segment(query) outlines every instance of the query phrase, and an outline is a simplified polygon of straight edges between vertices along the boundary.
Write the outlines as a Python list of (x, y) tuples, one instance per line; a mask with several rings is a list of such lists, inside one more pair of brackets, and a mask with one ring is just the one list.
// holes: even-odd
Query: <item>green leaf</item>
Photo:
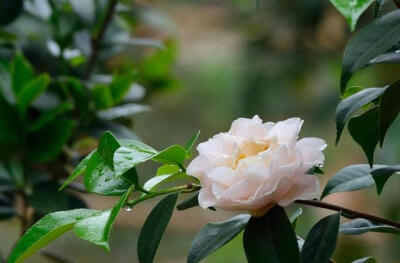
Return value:
[(29, 135), (28, 140), (29, 144), (28, 149), (28, 156), (31, 160), (35, 161), (40, 162), (48, 161), (56, 157), (60, 152), (72, 133), (74, 127), (74, 123), (70, 119), (66, 118), (58, 118), (53, 121), (39, 130)]
[(190, 208), (199, 206), (198, 197), (198, 193), (195, 194), (187, 199), (183, 201), (179, 204), (177, 205), (177, 209), (181, 211), (185, 210)]
[(112, 96), (114, 103), (118, 103), (122, 101), (125, 96), (129, 91), (136, 77), (136, 73), (132, 72), (127, 72), (129, 73), (121, 74), (117, 74), (113, 76), (113, 80), (110, 84), (110, 88)]
[(150, 179), (144, 184), (143, 189), (150, 192), (155, 190), (160, 186), (165, 183), (181, 179), (187, 179), (192, 178), (186, 174), (182, 172), (178, 172), (178, 173), (162, 175), (156, 176)]
[(216, 223), (209, 223), (200, 230), (196, 235), (190, 246), (189, 253), (187, 261), (189, 263), (195, 263), (199, 262), (213, 252), (217, 250), (226, 244), (238, 235), (246, 226), (251, 216), (243, 214), (231, 218), (225, 221)]
[(370, 65), (374, 64), (385, 63), (390, 64), (399, 63), (400, 61), (400, 53), (397, 51), (393, 52), (391, 52), (382, 54), (376, 57), (369, 62)]
[(106, 110), (104, 110), (97, 112), (97, 115), (100, 119), (108, 121), (124, 117), (130, 117), (135, 114), (144, 112), (148, 112), (152, 109), (148, 106), (134, 103), (128, 103), (123, 105), (114, 107)]
[(387, 1), (388, 0), (375, 0), (374, 16), (376, 19), (378, 16), (380, 11), (382, 10), (383, 6)]
[(108, 239), (113, 225), (120, 210), (125, 203), (127, 199), (134, 189), (134, 186), (131, 186), (116, 204), (112, 208), (98, 213), (90, 216), (85, 219), (80, 221), (74, 225), (74, 231), (76, 235), (80, 238), (88, 241), (97, 245), (101, 247), (107, 251), (109, 251)]
[(156, 176), (161, 176), (175, 174), (181, 172), (181, 168), (178, 166), (174, 164), (166, 164), (159, 167), (156, 172)]
[(186, 151), (182, 146), (178, 145), (173, 145), (161, 151), (152, 157), (153, 160), (163, 163), (171, 164), (176, 164), (183, 165), (183, 163), (186, 157)]
[(73, 10), (80, 19), (85, 22), (89, 24), (93, 24), (95, 21), (95, 4), (94, 0), (84, 0), (86, 1), (78, 0), (69, 0), (71, 4)]
[(42, 93), (46, 90), (50, 82), (50, 76), (47, 74), (42, 74), (37, 77), (26, 84), (19, 92), (16, 97), (19, 110), (22, 114), (24, 114), (29, 105)]
[(72, 103), (67, 102), (63, 102), (55, 108), (45, 112), (41, 113), (40, 117), (33, 123), (28, 127), (28, 130), (32, 132), (37, 131), (41, 129), (49, 123), (51, 122), (59, 116), (67, 111), (71, 110), (73, 107)]
[(376, 263), (376, 259), (375, 261), (372, 257), (364, 257), (366, 258), (362, 258), (354, 261), (351, 263)]
[[(333, 193), (340, 192), (354, 191), (362, 189), (370, 186), (374, 184), (374, 181), (371, 175), (372, 169), (366, 164), (359, 164), (355, 165), (351, 165), (344, 168), (339, 171), (333, 176), (329, 180), (326, 185), (321, 196), (321, 200), (328, 195)], [(375, 165), (374, 168), (379, 168), (379, 165)]]
[(0, 3), (0, 25), (6, 25), (10, 23), (19, 16), (23, 9), (23, 0), (1, 0)]
[[(372, 59), (386, 52), (399, 41), (400, 27), (400, 9), (389, 13), (380, 18), (377, 19), (363, 27), (348, 43), (344, 52), (342, 64), (341, 87), (341, 92), (343, 93), (348, 82), (354, 73), (368, 65)], [(350, 1), (342, 0), (345, 1), (350, 3)]]
[(89, 161), (92, 156), (97, 150), (95, 150), (93, 151), (83, 159), (75, 169), (71, 175), (65, 180), (63, 184), (59, 189), (60, 192), (63, 189), (71, 182), (77, 177), (85, 171), (87, 167)]
[(105, 161), (97, 151), (92, 154), (92, 155), (87, 164), (85, 175), (84, 183), (86, 188), (89, 192), (105, 195), (117, 196), (125, 193), (133, 183), (128, 181), (123, 177), (117, 177), (114, 172)]
[(365, 105), (371, 102), (380, 96), (386, 91), (387, 87), (383, 88), (368, 88), (356, 93), (353, 95), (342, 100), (338, 105), (336, 111), (336, 130), (337, 128), (336, 144), (338, 144), (341, 134), (346, 123), (351, 116), (358, 110)]
[(155, 153), (150, 152), (141, 150), (137, 148), (133, 148), (121, 147), (115, 151), (114, 156), (114, 167), (116, 176), (122, 176), (124, 173), (133, 168), (139, 164), (151, 159), (155, 154)]
[(80, 209), (58, 212), (46, 215), (33, 225), (16, 244), (9, 257), (8, 262), (11, 263), (16, 263), (21, 262), (37, 251), (45, 246), (49, 243), (69, 230), (72, 229), (73, 225), (80, 220), (97, 212), (96, 210)]
[(380, 103), (380, 113), (379, 117), (380, 123), (380, 142), (381, 148), (387, 131), (400, 112), (400, 104), (399, 100), (400, 96), (400, 81), (397, 81), (389, 86), (383, 94)]
[(45, 182), (42, 182), (33, 186), (33, 193), (28, 198), (29, 204), (34, 207), (36, 213), (43, 215), (59, 211), (67, 210), (69, 205), (69, 200), (66, 192), (60, 192), (57, 190), (59, 186), (54, 182), (49, 181)]
[(380, 113), (379, 107), (375, 107), (370, 109), (358, 116), (354, 117), (349, 121), (348, 125), (348, 129), (353, 139), (361, 146), (367, 157), (369, 163), (372, 168), (372, 164), (373, 166), (374, 152), (376, 147), (379, 141), (380, 137), (380, 132), (379, 117)]
[(97, 84), (93, 87), (92, 92), (92, 94), (95, 105), (97, 109), (106, 109), (112, 107), (114, 104), (112, 95), (109, 86), (104, 84)]
[(340, 221), (340, 213), (337, 213), (326, 217), (322, 219), (316, 224), (312, 228), (308, 234), (301, 251), (300, 257), (302, 263), (313, 263), (328, 262), (333, 254), (335, 249), (338, 233)]
[(291, 224), (292, 224), (293, 229), (295, 229), (297, 224), (298, 217), (303, 213), (303, 211), (301, 207), (300, 207), (290, 216), (290, 220), (289, 218)]
[(247, 259), (249, 263), (269, 262), (270, 263), (294, 263), (299, 262), (299, 252), (296, 235), (283, 208), (278, 206), (276, 206), (269, 210), (265, 215), (260, 218), (251, 217), (246, 227), (243, 238), (244, 247)]
[(114, 168), (114, 162), (113, 160), (115, 151), (121, 146), (117, 140), (111, 132), (107, 131), (102, 134), (102, 135), (99, 140), (99, 143), (97, 151), (111, 168)]
[(382, 166), (379, 168), (373, 169), (371, 173), (376, 185), (378, 195), (380, 195), (382, 192), (384, 186), (388, 179), (395, 173), (400, 171), (400, 165), (397, 165), (393, 166)]
[(17, 52), (11, 64), (11, 69), (12, 89), (17, 97), (19, 93), (20, 93), (27, 83), (31, 81), (33, 78), (33, 70), (31, 65), (30, 64), (24, 57), (21, 52)]
[(137, 247), (138, 258), (140, 263), (152, 263), (154, 259), (156, 252), (162, 237), (169, 222), (176, 204), (179, 193), (174, 193), (169, 195), (163, 199), (156, 205), (147, 218), (144, 224), (140, 233), (138, 242)]
[(375, 223), (369, 220), (361, 218), (359, 218), (340, 225), (339, 231), (341, 234), (350, 235), (359, 235), (368, 232), (374, 232), (387, 233), (400, 234), (400, 229), (393, 227), (388, 225)]
[(361, 15), (375, 0), (355, 0), (351, 1), (347, 0), (330, 0), (330, 1), (343, 15), (346, 19), (350, 27), (350, 28), (352, 32), (355, 28), (357, 21)]
[(199, 136), (201, 131), (200, 130), (196, 132), (188, 141), (185, 146), (185, 149), (187, 153), (187, 158), (190, 159), (191, 155), (191, 151), (197, 140)]
[(19, 122), (18, 113), (15, 108), (10, 105), (1, 95), (0, 97), (0, 113), (1, 111), (0, 118), (0, 142), (3, 144), (16, 143), (16, 144), (20, 142), (19, 137), (21, 129)]

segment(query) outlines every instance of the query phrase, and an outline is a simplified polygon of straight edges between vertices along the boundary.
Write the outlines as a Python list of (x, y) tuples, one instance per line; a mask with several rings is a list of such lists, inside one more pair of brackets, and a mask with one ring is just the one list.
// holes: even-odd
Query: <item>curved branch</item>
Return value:
[(400, 229), (400, 223), (392, 220), (365, 213), (353, 210), (347, 208), (332, 204), (315, 200), (296, 200), (295, 203), (311, 206), (321, 208), (327, 209), (335, 211), (342, 212), (341, 216), (351, 219), (358, 218), (362, 218), (370, 220), (377, 223), (380, 223), (392, 226), (397, 228)]

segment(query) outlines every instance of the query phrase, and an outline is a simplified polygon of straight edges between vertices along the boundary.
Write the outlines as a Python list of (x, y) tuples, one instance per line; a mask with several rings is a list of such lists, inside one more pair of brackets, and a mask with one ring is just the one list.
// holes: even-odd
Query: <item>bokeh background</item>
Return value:
[[(351, 35), (345, 20), (327, 0), (267, 0), (256, 3), (249, 0), (186, 0), (154, 1), (136, 0), (135, 4), (141, 15), (142, 25), (133, 29), (134, 34), (154, 37), (169, 43), (168, 60), (173, 62), (173, 78), (167, 88), (154, 90), (142, 83), (147, 92), (143, 100), (151, 107), (151, 111), (133, 116), (134, 123), (133, 130), (148, 144), (158, 149), (177, 143), (183, 144), (195, 132), (201, 128), (200, 142), (216, 133), (228, 130), (232, 121), (239, 117), (251, 117), (257, 114), (265, 121), (276, 121), (294, 116), (298, 116), (305, 120), (301, 136), (314, 136), (323, 138), (327, 141), (325, 174), (320, 176), (322, 186), (336, 171), (347, 165), (367, 162), (362, 152), (346, 131), (339, 145), (335, 147), (335, 110), (339, 99), (339, 81), (341, 66), (341, 55)], [(137, 262), (136, 245), (141, 226), (157, 199), (137, 206), (131, 211), (122, 211), (110, 238), (111, 252), (107, 253), (96, 247), (69, 234), (63, 236), (46, 248), (68, 257), (74, 262)], [(195, 234), (206, 222), (223, 220), (233, 215), (224, 211), (213, 212), (195, 208), (181, 212), (176, 211), (159, 248), (155, 262), (166, 263), (184, 262), (191, 241)], [(336, 262), (347, 263), (364, 256), (373, 255), (379, 263), (400, 263), (400, 239), (394, 235), (378, 233), (368, 233), (360, 236), (340, 236), (335, 257)], [(400, 220), (400, 181), (392, 177), (381, 196), (377, 197), (374, 187), (358, 192), (333, 194), (324, 201)], [(399, 72), (399, 68), (385, 65), (377, 65), (358, 73), (349, 85), (379, 86), (388, 81)], [(392, 164), (400, 160), (400, 119), (390, 129), (383, 149), (377, 152), (377, 163)], [(203, 261), (210, 263), (236, 263), (246, 262), (240, 236)], [(18, 220), (0, 222), (0, 248), (5, 255), (18, 236)], [(299, 234), (304, 238), (312, 225), (320, 218), (331, 212), (305, 207), (304, 212), (298, 223)], [(86, 195), (85, 199), (91, 207), (101, 209), (107, 208), (113, 204), (114, 198)], [(141, 178), (150, 177), (156, 167), (152, 165), (145, 165), (139, 169)], [(359, 28), (372, 18), (372, 9), (360, 19)], [(26, 262), (48, 262), (38, 254)], [(106, 66), (112, 68), (119, 57), (110, 60)], [(297, 209), (294, 205), (287, 208), (288, 213)], [(385, 8), (390, 9), (395, 8), (389, 4)]]

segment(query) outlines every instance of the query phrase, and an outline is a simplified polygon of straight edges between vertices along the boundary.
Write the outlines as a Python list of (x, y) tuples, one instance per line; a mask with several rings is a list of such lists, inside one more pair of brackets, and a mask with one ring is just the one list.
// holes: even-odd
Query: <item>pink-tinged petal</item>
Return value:
[(223, 167), (218, 167), (212, 170), (208, 174), (209, 179), (213, 180), (213, 181), (218, 183), (226, 187), (230, 186), (231, 185), (235, 182), (235, 172), (231, 169), (227, 167), (225, 167), (221, 166)]
[(319, 180), (315, 176), (306, 174), (302, 174), (297, 176), (293, 181), (293, 184), (288, 192), (278, 200), (278, 204), (282, 206), (286, 206), (291, 204), (296, 200), (305, 200), (309, 199), (318, 198), (320, 194), (320, 189)]
[(257, 140), (261, 140), (265, 138), (266, 134), (266, 131), (263, 125), (261, 120), (258, 115), (255, 115), (252, 119), (244, 118), (240, 118), (234, 121), (228, 133), (235, 136), (251, 139)]
[(210, 139), (205, 142), (199, 144), (197, 147), (199, 154), (211, 159), (217, 158), (223, 156), (229, 156), (233, 155), (235, 148), (235, 142), (226, 137), (223, 133), (215, 135), (212, 139)]
[(200, 207), (201, 207), (204, 209), (215, 205), (216, 204), (216, 200), (214, 196), (209, 190), (208, 188), (202, 188), (199, 193), (198, 199)]
[(303, 121), (299, 118), (291, 118), (286, 120), (277, 122), (271, 129), (268, 134), (269, 137), (276, 137), (280, 143), (290, 145), (288, 144), (292, 144), (297, 140)]
[(301, 148), (308, 147), (319, 149), (321, 151), (323, 151), (327, 146), (326, 142), (323, 140), (318, 138), (310, 137), (306, 137), (308, 138), (303, 138), (298, 141), (297, 143), (297, 147)]
[(190, 162), (186, 170), (187, 174), (198, 178), (202, 177), (207, 171), (210, 167), (210, 161), (206, 158), (202, 156), (198, 156)]
[(218, 199), (239, 200), (247, 200), (252, 197), (258, 188), (261, 183), (263, 182), (264, 178), (263, 174), (249, 173), (241, 180), (235, 183), (217, 197)]

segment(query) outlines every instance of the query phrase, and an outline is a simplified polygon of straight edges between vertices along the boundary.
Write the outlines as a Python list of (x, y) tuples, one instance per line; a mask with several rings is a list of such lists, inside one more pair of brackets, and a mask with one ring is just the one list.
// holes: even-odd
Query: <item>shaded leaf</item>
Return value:
[(83, 0), (85, 1), (79, 0), (69, 0), (74, 11), (80, 19), (84, 21), (89, 24), (93, 24), (95, 21), (95, 4), (94, 0)]
[(387, 14), (382, 17), (377, 19), (363, 27), (348, 43), (344, 52), (342, 64), (341, 87), (341, 93), (343, 93), (349, 80), (355, 72), (367, 66), (372, 59), (384, 53), (393, 46), (398, 43), (399, 39), (398, 37), (400, 32), (400, 9)]
[(386, 0), (375, 0), (374, 15), (375, 19), (376, 18), (378, 17), (379, 13), (383, 7), (383, 5), (388, 1)]
[(174, 193), (169, 195), (163, 199), (156, 205), (147, 218), (141, 230), (137, 246), (137, 252), (140, 263), (152, 263), (154, 259), (157, 250), (162, 237), (169, 222), (173, 212), (179, 193)]
[(380, 103), (380, 113), (379, 117), (380, 125), (380, 145), (382, 146), (387, 131), (400, 112), (400, 104), (399, 100), (400, 96), (400, 81), (397, 81), (389, 86), (383, 94)]
[(111, 168), (114, 168), (114, 162), (113, 160), (115, 151), (121, 146), (120, 144), (111, 132), (107, 131), (102, 134), (102, 135), (99, 140), (97, 151)]
[(46, 90), (50, 82), (50, 77), (46, 74), (42, 74), (26, 84), (18, 93), (16, 97), (19, 110), (22, 114), (24, 114), (29, 105), (42, 93)]
[[(177, 205), (177, 209), (181, 211), (184, 210), (194, 207), (195, 207), (199, 206), (198, 197), (199, 193), (197, 193), (187, 199), (183, 201), (179, 204)], [(207, 208), (213, 211), (215, 211), (217, 210), (213, 207), (209, 207)]]
[(209, 223), (200, 230), (196, 235), (190, 246), (189, 253), (187, 261), (189, 263), (195, 263), (199, 262), (213, 252), (217, 250), (226, 244), (238, 235), (246, 226), (250, 218), (250, 215), (239, 215), (222, 222), (214, 223)]
[(400, 234), (400, 229), (393, 227), (388, 225), (375, 223), (369, 220), (361, 218), (359, 218), (340, 225), (339, 231), (341, 234), (350, 235), (357, 235), (362, 234), (368, 232), (376, 232), (387, 233)]
[(104, 84), (97, 84), (93, 87), (92, 92), (92, 94), (95, 105), (97, 109), (107, 109), (113, 106), (114, 104), (112, 95), (109, 86)]
[(278, 206), (276, 206), (269, 210), (265, 215), (260, 218), (251, 217), (246, 227), (243, 238), (244, 247), (247, 259), (249, 263), (269, 262), (270, 263), (294, 263), (299, 262), (299, 252), (296, 235), (283, 208)]
[(400, 171), (400, 165), (397, 165), (393, 166), (382, 166), (378, 168), (372, 170), (371, 174), (373, 178), (375, 181), (376, 186), (378, 195), (380, 195), (386, 182), (390, 177), (392, 175), (395, 173)]
[[(359, 190), (370, 186), (374, 184), (374, 181), (371, 174), (372, 169), (366, 164), (359, 164), (355, 165), (351, 165), (344, 168), (339, 171), (333, 176), (329, 180), (326, 185), (321, 196), (321, 199), (325, 197), (330, 194), (338, 192), (343, 192)], [(372, 168), (380, 168), (380, 165), (376, 165)]]
[(189, 159), (191, 156), (191, 151), (197, 140), (199, 136), (201, 131), (200, 130), (196, 132), (188, 141), (185, 145), (185, 148), (187, 152), (187, 158)]
[(23, 261), (31, 255), (46, 245), (72, 228), (74, 224), (80, 220), (97, 212), (96, 210), (82, 209), (58, 212), (46, 215), (32, 226), (15, 245), (9, 257), (8, 262), (18, 263)]
[(50, 182), (42, 182), (34, 186), (33, 190), (33, 194), (28, 197), (28, 201), (34, 208), (36, 212), (43, 215), (55, 212), (69, 209), (69, 201), (68, 197), (65, 192), (60, 192), (56, 189), (59, 187), (57, 183), (48, 181)]
[(74, 225), (74, 231), (76, 235), (80, 238), (88, 241), (97, 245), (101, 247), (107, 251), (109, 251), (109, 247), (108, 240), (112, 227), (121, 208), (122, 208), (130, 194), (134, 190), (134, 186), (131, 186), (116, 204), (110, 209), (94, 214), (89, 217), (80, 221)]
[(0, 25), (5, 25), (10, 23), (19, 16), (23, 9), (23, 0), (1, 0), (0, 3)]
[(300, 257), (302, 263), (315, 263), (328, 262), (332, 256), (334, 252), (336, 245), (339, 227), (340, 221), (340, 213), (337, 213), (326, 217), (322, 219), (316, 224), (312, 228), (308, 234), (301, 251)]
[(385, 53), (378, 56), (373, 59), (368, 63), (370, 64), (388, 63), (399, 63), (400, 61), (400, 53), (398, 50), (394, 52)]
[(128, 73), (114, 75), (113, 78), (112, 82), (110, 84), (110, 89), (113, 100), (114, 103), (118, 103), (122, 101), (125, 96), (129, 91), (132, 85), (134, 80), (136, 77), (136, 73), (134, 72), (126, 72)]
[(370, 88), (362, 90), (358, 92), (353, 95), (342, 100), (338, 105), (336, 111), (336, 130), (337, 128), (336, 144), (338, 144), (341, 134), (346, 123), (351, 116), (355, 113), (362, 107), (367, 104), (371, 102), (380, 96), (386, 91), (387, 87), (383, 88)]
[[(25, 85), (33, 79), (33, 70), (31, 65), (30, 64), (24, 57), (20, 52), (17, 52), (11, 64), (11, 69), (12, 89), (17, 97), (20, 92), (25, 86)], [(15, 0), (10, 0), (13, 1)]]
[(375, 0), (356, 0), (352, 1), (344, 0), (330, 0), (330, 1), (343, 15), (346, 19), (350, 27), (350, 28), (352, 32), (355, 28), (357, 21), (361, 15)]
[(64, 102), (59, 105), (55, 108), (45, 112), (41, 113), (40, 117), (33, 123), (28, 127), (29, 131), (33, 132), (41, 129), (49, 123), (55, 119), (61, 114), (72, 109), (73, 105), (72, 104), (68, 102)]
[(106, 110), (100, 111), (97, 112), (97, 115), (100, 119), (108, 121), (108, 120), (112, 120), (124, 117), (130, 117), (135, 114), (144, 112), (148, 112), (152, 109), (148, 106), (134, 103), (130, 103), (114, 107)]
[(372, 164), (373, 166), (374, 152), (376, 147), (379, 141), (380, 137), (380, 124), (379, 117), (380, 113), (379, 107), (374, 107), (365, 112), (358, 116), (354, 117), (349, 121), (348, 126), (349, 131), (353, 139), (361, 146), (367, 157), (369, 163), (372, 168)]

